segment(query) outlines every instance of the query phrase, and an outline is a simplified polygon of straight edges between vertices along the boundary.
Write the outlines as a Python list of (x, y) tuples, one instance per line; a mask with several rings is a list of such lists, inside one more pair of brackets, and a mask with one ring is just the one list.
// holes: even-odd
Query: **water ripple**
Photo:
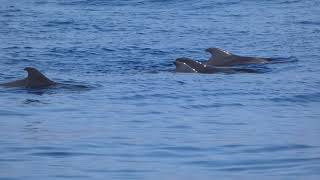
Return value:
[(269, 153), (273, 152), (290, 151), (296, 151), (300, 149), (302, 150), (306, 149), (315, 148), (317, 148), (312, 146), (307, 145), (297, 144), (293, 144), (291, 145), (281, 145), (277, 146), (273, 145), (274, 146), (256, 147), (249, 147), (251, 146), (245, 147), (241, 147), (241, 149), (235, 150), (233, 150), (239, 153)]
[(312, 25), (319, 26), (320, 24), (320, 22), (312, 21), (300, 21), (298, 22), (297, 23), (297, 24), (308, 25)]
[[(291, 178), (310, 179), (319, 177), (319, 93), (319, 0), (279, 0), (275, 1), (207, 0), (188, 1), (180, 0), (108, 0), (44, 0), (18, 1), (2, 0), (0, 7), (0, 79), (4, 82), (26, 77), (20, 70), (27, 66), (34, 66), (46, 71), (60, 86), (38, 90), (19, 88), (0, 88), (0, 179), (120, 179), (236, 179)], [(209, 47), (217, 47), (239, 54), (272, 58), (274, 64), (253, 65), (245, 66), (262, 72), (253, 74), (198, 74), (174, 73), (174, 60), (178, 57), (190, 57), (206, 61), (210, 55), (203, 50)]]
[(286, 102), (301, 103), (318, 102), (320, 102), (320, 93), (316, 92), (317, 93), (308, 93), (304, 94), (296, 95), (289, 97), (282, 97), (272, 98), (271, 100), (275, 102)]
[(45, 152), (31, 153), (28, 155), (37, 156), (51, 157), (56, 158), (64, 158), (76, 156), (104, 156), (104, 154), (90, 153), (74, 152), (69, 152), (58, 151), (54, 152)]
[(320, 158), (318, 157), (314, 157), (312, 158), (294, 158), (272, 159), (254, 159), (250, 160), (228, 161), (223, 161), (219, 160), (215, 161), (214, 160), (210, 161), (195, 161), (187, 162), (187, 164), (198, 165), (199, 165), (212, 169), (227, 171), (246, 171), (263, 170), (283, 168), (294, 167), (301, 166), (307, 164), (312, 163), (316, 164), (320, 162)]

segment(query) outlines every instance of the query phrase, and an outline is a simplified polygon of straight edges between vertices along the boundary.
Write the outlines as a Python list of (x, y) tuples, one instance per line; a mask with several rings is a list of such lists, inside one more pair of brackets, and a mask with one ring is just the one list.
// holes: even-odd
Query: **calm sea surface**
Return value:
[[(28, 0), (24, 1), (0, 0), (0, 83), (26, 77), (23, 67), (30, 66), (36, 67), (49, 77), (58, 82), (83, 85), (90, 88), (57, 88), (36, 90), (0, 88), (0, 180), (94, 179), (177, 180), (250, 179), (320, 179), (320, 0), (282, 0), (259, 1), (189, 0), (119, 0)], [(193, 74), (175, 73), (173, 62), (177, 57), (190, 57), (204, 61), (210, 57), (204, 50), (209, 47), (217, 47), (242, 55), (278, 58), (292, 61), (287, 63), (264, 65), (262, 74)]]

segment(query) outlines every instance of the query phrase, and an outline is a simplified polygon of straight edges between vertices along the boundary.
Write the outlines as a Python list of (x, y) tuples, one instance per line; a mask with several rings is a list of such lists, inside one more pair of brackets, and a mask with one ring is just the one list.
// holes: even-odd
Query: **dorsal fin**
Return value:
[(206, 52), (208, 52), (212, 55), (210, 59), (208, 60), (207, 64), (212, 65), (217, 65), (224, 64), (226, 60), (227, 61), (229, 57), (233, 56), (233, 54), (227, 51), (217, 48), (210, 48), (206, 49)]
[(217, 48), (209, 48), (205, 50), (210, 53), (212, 53), (210, 54), (216, 58), (227, 57), (233, 55), (233, 54), (227, 51)]
[(32, 88), (43, 87), (44, 87), (57, 84), (49, 79), (39, 71), (36, 69), (32, 67), (27, 67), (23, 70), (27, 71), (28, 75), (28, 77), (26, 79), (26, 87)]

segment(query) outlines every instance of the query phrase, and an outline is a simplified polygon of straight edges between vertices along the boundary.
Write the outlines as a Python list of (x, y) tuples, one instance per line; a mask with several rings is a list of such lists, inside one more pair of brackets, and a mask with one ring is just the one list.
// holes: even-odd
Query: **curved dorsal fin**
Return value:
[(206, 49), (206, 52), (209, 52), (211, 54), (211, 58), (208, 60), (207, 64), (213, 65), (217, 65), (224, 64), (226, 60), (227, 61), (229, 57), (233, 56), (233, 54), (227, 51), (217, 48), (210, 48)]
[(209, 48), (205, 50), (210, 53), (212, 53), (210, 54), (216, 58), (227, 57), (233, 55), (233, 54), (227, 51), (217, 48)]
[(27, 71), (28, 75), (29, 76), (25, 79), (26, 81), (26, 87), (35, 88), (40, 87), (44, 87), (57, 84), (49, 79), (39, 71), (36, 69), (31, 67), (27, 67), (23, 70)]

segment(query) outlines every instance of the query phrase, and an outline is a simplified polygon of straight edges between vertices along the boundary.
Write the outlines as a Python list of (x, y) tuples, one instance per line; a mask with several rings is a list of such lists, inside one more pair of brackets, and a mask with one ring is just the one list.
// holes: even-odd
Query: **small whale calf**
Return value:
[(257, 73), (258, 71), (252, 69), (244, 68), (227, 67), (217, 66), (213, 66), (205, 64), (202, 63), (189, 58), (178, 58), (174, 63), (176, 66), (176, 72), (193, 73), (203, 73), (207, 74), (220, 73), (236, 73), (240, 72), (247, 73)]
[(26, 71), (27, 71), (28, 75), (27, 77), (21, 80), (18, 80), (6, 83), (0, 84), (0, 86), (7, 87), (14, 87), (31, 88), (45, 88), (51, 86), (53, 86), (59, 84), (51, 80), (44, 75), (38, 70), (32, 67), (27, 67), (23, 69)]

